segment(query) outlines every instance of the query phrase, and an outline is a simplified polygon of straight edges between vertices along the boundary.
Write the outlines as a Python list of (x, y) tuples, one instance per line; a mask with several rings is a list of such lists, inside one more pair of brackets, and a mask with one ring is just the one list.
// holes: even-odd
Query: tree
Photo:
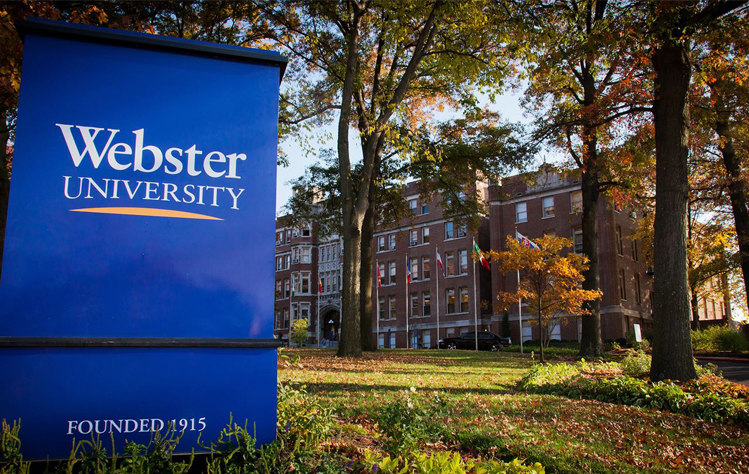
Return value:
[[(747, 137), (749, 118), (749, 32), (749, 18), (745, 15), (737, 15), (722, 21), (721, 27), (702, 36), (698, 50), (693, 105), (693, 123), (695, 128), (704, 135), (709, 135), (696, 148), (706, 163), (704, 167), (718, 198), (716, 206), (731, 209), (739, 252), (737, 257), (743, 276), (745, 302), (749, 302), (749, 206), (747, 202), (749, 171), (749, 141)], [(728, 195), (728, 204), (723, 198)]]
[(292, 325), (290, 337), (293, 342), (300, 346), (306, 343), (308, 339), (308, 330), (309, 322), (307, 318), (302, 318), (294, 321)]
[[(425, 105), (463, 95), (472, 82), (482, 79), (486, 83), (502, 76), (501, 42), (494, 40), (494, 33), (487, 34), (487, 3), (479, 1), (462, 4), (440, 0), (420, 2), (349, 0), (345, 2), (306, 2), (288, 1), (267, 12), (280, 30), (290, 35), (284, 47), (302, 66), (298, 71), (291, 70), (300, 80), (298, 99), (306, 99), (300, 103), (289, 100), (285, 103), (291, 125), (298, 126), (307, 119), (329, 118), (332, 110), (338, 110), (337, 129), (338, 185), (341, 197), (344, 250), (341, 340), (338, 356), (361, 356), (361, 315), (360, 308), (362, 245), (365, 216), (370, 207), (372, 181), (377, 178), (385, 145), (396, 123), (417, 123), (427, 118), (417, 112), (424, 110)], [(356, 182), (352, 178), (353, 162), (348, 144), (351, 126), (357, 127), (362, 152), (361, 171)]]
[(553, 319), (568, 314), (590, 315), (590, 311), (585, 303), (601, 297), (601, 290), (587, 290), (581, 288), (587, 260), (585, 256), (574, 253), (560, 254), (563, 250), (572, 246), (572, 242), (568, 239), (548, 235), (534, 241), (539, 249), (523, 246), (514, 238), (508, 236), (506, 246), (508, 250), (499, 252), (490, 251), (491, 261), (497, 264), (501, 273), (521, 271), (521, 277), (518, 289), (514, 292), (500, 292), (496, 297), (505, 308), (516, 303), (520, 297), (529, 304), (531, 312), (536, 314), (541, 339), (540, 360), (544, 363), (544, 346), (548, 344), (548, 329)]
[(691, 39), (696, 29), (709, 29), (717, 19), (746, 2), (707, 2), (704, 6), (698, 2), (661, 1), (654, 6), (653, 39), (655, 43), (651, 57), (655, 74), (654, 83), (655, 98), (653, 108), (656, 148), (656, 206), (654, 228), (654, 259), (655, 273), (653, 307), (654, 313), (653, 352), (651, 370), (651, 380), (687, 380), (695, 378), (696, 374), (693, 362), (689, 321), (690, 310), (687, 270), (686, 216), (689, 194), (688, 165), (690, 113), (687, 99), (692, 75), (692, 65), (689, 54)]
[[(637, 178), (631, 169), (644, 164), (632, 158), (638, 155), (618, 152), (616, 148), (622, 140), (621, 123), (648, 110), (647, 68), (640, 29), (636, 26), (642, 15), (638, 6), (631, 3), (602, 0), (538, 0), (520, 3), (515, 11), (520, 34), (514, 40), (533, 46), (522, 50), (521, 55), (528, 83), (524, 103), (536, 116), (534, 137), (551, 143), (569, 154), (572, 168), (580, 169), (582, 198), (582, 251), (589, 259), (582, 288), (593, 291), (599, 290), (598, 216), (600, 196), (614, 186), (624, 186)], [(589, 316), (583, 319), (580, 351), (581, 355), (600, 356), (603, 352), (599, 303), (596, 299), (586, 302)]]

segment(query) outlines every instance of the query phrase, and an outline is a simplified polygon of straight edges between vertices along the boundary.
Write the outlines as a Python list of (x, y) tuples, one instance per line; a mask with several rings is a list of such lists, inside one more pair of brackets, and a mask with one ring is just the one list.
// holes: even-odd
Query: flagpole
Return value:
[[(439, 282), (439, 273), (435, 271), (436, 287), (436, 296), (435, 294), (437, 317), (437, 349), (439, 349), (440, 331), (440, 308), (439, 301), (440, 297)], [(435, 270), (439, 269), (439, 264), (435, 260)], [(436, 247), (437, 256), (439, 254), (437, 245)]]
[[(474, 261), (473, 270), (473, 275), (474, 297), (474, 315), (475, 337), (475, 348), (478, 352), (478, 308), (476, 294), (476, 263), (479, 263)], [(474, 249), (475, 247), (475, 239), (473, 239)]]
[(379, 320), (380, 314), (379, 289), (381, 282), (380, 278), (379, 265), (379, 260), (376, 260), (377, 285), (375, 286), (376, 290), (376, 333), (377, 331), (376, 340), (376, 348), (379, 349), (379, 342), (380, 324)]
[[(520, 351), (523, 355), (523, 337), (522, 314), (522, 297), (519, 297), (518, 304), (519, 317), (520, 331)], [(520, 290), (520, 273), (518, 268), (517, 273), (517, 285), (518, 293)], [(519, 238), (518, 235), (517, 227), (515, 227), (515, 236), (516, 240)]]
[[(408, 273), (406, 273), (405, 284), (406, 282), (406, 349), (410, 349), (409, 320), (409, 313), (410, 299), (409, 290)], [(408, 253), (406, 256), (407, 269), (408, 267)]]
[(290, 302), (290, 325), (288, 330), (289, 342), (289, 347), (291, 347), (291, 331), (293, 327), (294, 316), (293, 305), (293, 301), (295, 290), (295, 281), (294, 274), (292, 271), (291, 276), (291, 290), (289, 302)]
[(320, 320), (320, 296), (322, 288), (321, 287), (321, 278), (318, 272), (318, 288), (317, 301), (316, 324), (316, 333), (317, 347), (320, 348), (320, 326), (319, 328)]

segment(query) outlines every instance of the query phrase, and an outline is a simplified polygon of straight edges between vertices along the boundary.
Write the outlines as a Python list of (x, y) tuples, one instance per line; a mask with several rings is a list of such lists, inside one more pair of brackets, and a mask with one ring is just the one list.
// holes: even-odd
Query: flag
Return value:
[(382, 279), (379, 264), (377, 266), (377, 282), (378, 288), (381, 288), (382, 286)]
[(540, 247), (531, 240), (518, 232), (516, 232), (516, 237), (521, 246), (524, 246), (533, 249), (540, 249)]
[(411, 284), (411, 269), (410, 260), (407, 255), (406, 259), (407, 263), (406, 274), (406, 279), (408, 284)]
[(473, 244), (473, 248), (474, 252), (479, 258), (481, 263), (485, 269), (490, 270), (490, 265), (488, 261), (483, 255), (483, 254), (474, 239)]
[(323, 286), (320, 276), (318, 279), (319, 286), (318, 288), (318, 292), (320, 295), (323, 291)]
[(443, 262), (442, 261), (438, 248), (436, 250), (436, 258), (438, 266), (439, 266), (440, 272), (443, 276), (445, 275), (444, 270)]

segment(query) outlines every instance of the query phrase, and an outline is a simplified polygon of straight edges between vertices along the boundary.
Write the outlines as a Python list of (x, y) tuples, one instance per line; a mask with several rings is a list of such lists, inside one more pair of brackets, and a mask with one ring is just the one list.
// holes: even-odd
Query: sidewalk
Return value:
[(725, 357), (721, 356), (695, 356), (696, 360), (708, 361), (706, 362), (714, 361), (733, 362), (738, 363), (749, 364), (749, 358), (736, 357), (726, 356)]

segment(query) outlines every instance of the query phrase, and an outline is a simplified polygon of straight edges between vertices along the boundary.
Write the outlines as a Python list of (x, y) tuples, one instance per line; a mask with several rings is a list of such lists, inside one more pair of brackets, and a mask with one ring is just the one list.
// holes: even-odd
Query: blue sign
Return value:
[(276, 357), (273, 338), (275, 204), (278, 90), (285, 59), (276, 53), (51, 22), (25, 22), (25, 46), (0, 299), (0, 362), (9, 376), (0, 391), (0, 417), (20, 420), (24, 453), (32, 458), (67, 457), (73, 439), (87, 439), (97, 433), (122, 445), (125, 439), (147, 443), (153, 430), (164, 430), (171, 421), (184, 433), (178, 451), (189, 452), (201, 440), (214, 440), (232, 415), (235, 421), (254, 425), (260, 442), (275, 438)]

